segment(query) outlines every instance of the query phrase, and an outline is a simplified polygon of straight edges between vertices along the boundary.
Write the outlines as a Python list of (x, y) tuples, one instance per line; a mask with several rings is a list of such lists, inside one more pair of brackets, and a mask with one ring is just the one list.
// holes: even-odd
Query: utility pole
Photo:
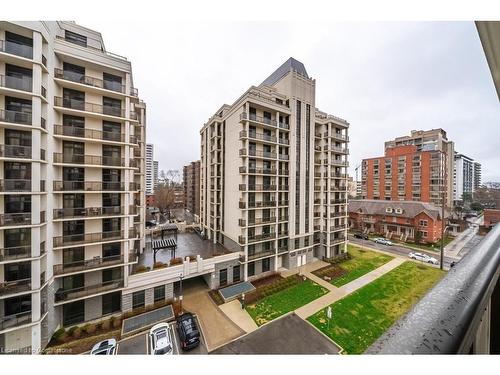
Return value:
[(441, 219), (442, 223), (441, 228), (441, 236), (440, 257), (440, 269), (443, 270), (444, 262), (444, 244), (445, 222), (445, 190), (447, 186), (446, 181), (446, 154), (442, 151), (440, 151), (442, 156), (442, 177), (443, 177), (442, 181), (441, 202)]

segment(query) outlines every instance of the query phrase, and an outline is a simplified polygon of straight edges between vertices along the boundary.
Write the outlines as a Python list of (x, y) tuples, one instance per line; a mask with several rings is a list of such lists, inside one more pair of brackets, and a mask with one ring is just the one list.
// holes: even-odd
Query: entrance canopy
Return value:
[(246, 281), (247, 282), (243, 282), (226, 287), (219, 290), (220, 295), (222, 296), (225, 302), (234, 299), (238, 297), (243, 293), (247, 293), (252, 291), (256, 289), (255, 288), (250, 282)]

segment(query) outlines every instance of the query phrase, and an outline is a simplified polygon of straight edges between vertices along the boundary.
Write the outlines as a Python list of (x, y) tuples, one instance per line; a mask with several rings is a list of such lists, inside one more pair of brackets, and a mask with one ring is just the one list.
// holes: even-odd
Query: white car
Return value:
[(374, 242), (377, 243), (384, 244), (382, 245), (392, 246), (392, 242), (384, 238), (375, 238)]
[(411, 252), (407, 255), (412, 259), (413, 259), (428, 263), (436, 265), (439, 263), (437, 259), (426, 254), (424, 254), (416, 252)]
[(112, 338), (100, 342), (94, 345), (91, 350), (90, 353), (92, 355), (114, 355), (116, 354), (117, 344), (116, 339)]
[(150, 352), (151, 355), (173, 354), (173, 346), (171, 330), (170, 326), (166, 323), (159, 323), (152, 327), (149, 334)]

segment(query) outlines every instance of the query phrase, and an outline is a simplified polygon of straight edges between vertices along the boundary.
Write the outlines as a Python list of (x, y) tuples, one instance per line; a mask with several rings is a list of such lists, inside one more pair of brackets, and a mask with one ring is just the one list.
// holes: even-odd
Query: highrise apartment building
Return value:
[(283, 268), (294, 268), (310, 262), (313, 258), (329, 258), (346, 251), (347, 219), (347, 187), (348, 123), (344, 120), (316, 109), (315, 80), (309, 77), (303, 64), (291, 57), (257, 87), (252, 86), (231, 105), (223, 105), (201, 129), (201, 195), (200, 216), (202, 231), (207, 238), (241, 254), (240, 265), (245, 280)]
[(454, 169), (453, 173), (454, 181), (453, 190), (454, 194), (453, 198), (455, 202), (463, 200), (465, 194), (471, 196), (480, 185), (481, 181), (481, 164), (463, 154), (455, 153), (454, 160)]
[(133, 85), (131, 65), (125, 58), (106, 52), (101, 34), (70, 22), (0, 22), (0, 352), (26, 349), (36, 351), (45, 346), (56, 328), (97, 319), (121, 310), (121, 290), (126, 286), (129, 270), (136, 261), (136, 254), (144, 245), (144, 150), (146, 108)]
[(200, 212), (200, 161), (195, 161), (183, 167), (183, 178), (184, 200), (184, 208), (189, 211), (194, 215), (199, 216)]
[(154, 192), (158, 186), (159, 180), (159, 162), (155, 160), (153, 162), (153, 194)]
[(482, 175), (481, 171), (482, 169), (481, 164), (478, 162), (474, 162), (474, 176), (473, 191), (475, 191), (481, 187), (481, 183)]
[(154, 159), (153, 161), (154, 155), (154, 145), (152, 144), (147, 143), (146, 146), (146, 157), (145, 162), (146, 174), (145, 179), (146, 177), (146, 195), (150, 195), (154, 194)]
[(445, 131), (440, 128), (427, 131), (412, 131), (410, 136), (399, 137), (385, 143), (385, 152), (384, 156), (366, 159), (362, 160), (362, 199), (400, 200), (430, 202), (441, 206), (443, 190), (445, 195), (445, 203), (447, 207), (453, 207), (453, 183), (454, 149), (453, 142), (447, 140)]

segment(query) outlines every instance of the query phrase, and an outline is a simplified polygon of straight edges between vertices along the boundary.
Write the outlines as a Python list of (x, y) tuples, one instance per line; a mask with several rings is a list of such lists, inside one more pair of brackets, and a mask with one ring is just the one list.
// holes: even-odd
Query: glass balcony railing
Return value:
[(9, 145), (0, 145), (0, 157), (8, 158), (31, 159), (32, 157), (32, 148), (31, 146)]
[(0, 192), (28, 192), (32, 190), (31, 184), (31, 180), (23, 179), (8, 179), (4, 180), (0, 180)]
[(54, 97), (54, 105), (58, 107), (62, 107), (76, 110), (118, 117), (125, 118), (125, 110), (119, 107), (108, 106), (86, 102), (76, 99), (58, 97)]
[(27, 213), (8, 213), (0, 214), (0, 226), (12, 226), (27, 225), (31, 225), (32, 223), (32, 217), (31, 212)]
[(92, 165), (115, 166), (121, 167), (125, 166), (125, 160), (124, 158), (104, 156), (83, 155), (77, 154), (70, 154), (54, 153), (54, 163), (76, 164), (85, 165)]
[(69, 245), (85, 244), (92, 243), (110, 241), (123, 239), (125, 233), (122, 229), (117, 231), (101, 232), (83, 234), (75, 234), (59, 236), (53, 238), (53, 243), (54, 247), (59, 247)]
[(104, 131), (78, 127), (61, 125), (54, 125), (54, 134), (81, 138), (86, 138), (90, 139), (111, 141), (118, 142), (125, 142), (125, 134), (116, 132), (110, 132)]
[(32, 125), (32, 115), (31, 113), (8, 110), (0, 109), (0, 121), (11, 123), (26, 125)]
[(0, 317), (0, 331), (11, 328), (14, 328), (22, 325), (31, 323), (32, 319), (32, 312), (30, 311), (24, 311), (26, 312), (22, 312), (15, 314), (7, 316)]
[(3, 296), (11, 294), (21, 293), (27, 291), (31, 290), (31, 278), (27, 278), (25, 279), (21, 279), (13, 281), (10, 281), (0, 282), (0, 295)]
[(25, 245), (27, 246), (22, 246), (12, 247), (0, 249), (0, 262), (4, 261), (17, 260), (31, 257), (31, 245)]
[(53, 210), (53, 215), (54, 219), (59, 219), (76, 218), (80, 217), (85, 218), (91, 217), (110, 216), (123, 215), (124, 212), (124, 208), (119, 206), (111, 206), (109, 207), (93, 207), (71, 208), (57, 208)]
[(78, 298), (86, 297), (95, 294), (97, 294), (116, 289), (123, 287), (123, 279), (118, 279), (109, 281), (91, 285), (70, 289), (60, 289), (56, 291), (55, 296), (55, 302), (59, 302), (71, 300)]
[(120, 255), (115, 256), (101, 257), (92, 258), (92, 259), (74, 262), (54, 265), (53, 269), (54, 271), (54, 275), (59, 275), (68, 273), (77, 272), (93, 269), (97, 268), (110, 266), (123, 263), (124, 261), (124, 257)]
[(32, 92), (32, 78), (27, 77), (23, 78), (12, 76), (10, 76), (0, 75), (0, 87), (3, 87), (18, 90), (29, 92)]
[(90, 181), (53, 181), (53, 190), (56, 191), (125, 191), (125, 183), (119, 182), (112, 182)]
[(3, 52), (22, 57), (29, 59), (33, 59), (33, 48), (34, 47), (10, 41), (2, 40), (0, 42), (0, 51)]

